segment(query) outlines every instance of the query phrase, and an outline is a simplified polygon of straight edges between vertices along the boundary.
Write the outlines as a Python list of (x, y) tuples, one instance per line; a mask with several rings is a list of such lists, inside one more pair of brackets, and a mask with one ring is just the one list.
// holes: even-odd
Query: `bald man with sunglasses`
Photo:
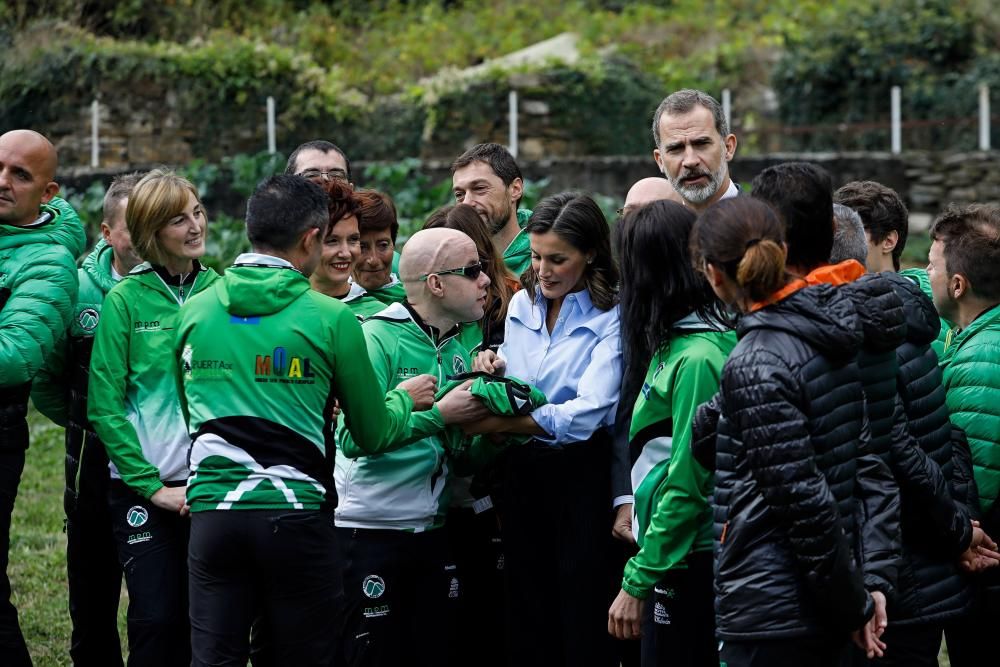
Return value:
[[(377, 455), (371, 456), (357, 447), (346, 428), (339, 428), (335, 475), (339, 501), (335, 519), (344, 568), (345, 614), (341, 664), (351, 666), (448, 665), (449, 634), (462, 590), (443, 526), (449, 500), (447, 490), (452, 471), (448, 450), (449, 426), (479, 421), (490, 413), (464, 386), (449, 392), (421, 416), (411, 415), (408, 431)], [(406, 244), (399, 264), (407, 298), (370, 317), (363, 325), (369, 355), (377, 380), (385, 392), (414, 375), (429, 373), (437, 377), (440, 387), (450, 376), (473, 368), (467, 351), (457, 339), (460, 324), (482, 318), (489, 278), (482, 268), (473, 240), (459, 231), (439, 228), (417, 232)]]

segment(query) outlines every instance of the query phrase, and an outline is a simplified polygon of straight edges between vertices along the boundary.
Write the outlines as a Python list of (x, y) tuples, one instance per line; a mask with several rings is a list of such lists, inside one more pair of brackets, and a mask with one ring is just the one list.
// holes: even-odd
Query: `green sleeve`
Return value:
[(71, 380), (67, 367), (67, 354), (69, 346), (69, 335), (65, 334), (56, 344), (32, 383), (31, 398), (36, 409), (49, 419), (60, 426), (66, 427), (68, 423), (69, 409), (69, 394), (68, 390)]
[(11, 291), (6, 303), (0, 311), (0, 385), (5, 387), (23, 385), (33, 379), (68, 328), (78, 290), (77, 270), (70, 252), (61, 246), (52, 246), (25, 257), (24, 262), (13, 274), (11, 282), (4, 286)]
[[(367, 344), (361, 326), (350, 311), (345, 308), (339, 310), (338, 319), (333, 330), (334, 391), (340, 402), (344, 417), (340, 431), (340, 444), (345, 455), (349, 457), (382, 453), (386, 451), (408, 431), (413, 403), (407, 392), (397, 390), (387, 391), (389, 371), (384, 352), (379, 345)], [(367, 348), (368, 354), (360, 354)]]
[[(946, 390), (946, 402), (949, 409), (951, 422), (965, 432), (971, 452), (974, 466), (974, 477), (978, 491), (981, 510), (986, 515), (1000, 496), (1000, 406), (1000, 336), (993, 342), (980, 343), (974, 338), (953, 352), (944, 368), (944, 382)], [(985, 332), (977, 335), (985, 337)]]
[(163, 486), (158, 469), (145, 458), (135, 428), (127, 418), (125, 401), (129, 372), (128, 362), (130, 345), (131, 321), (126, 300), (118, 291), (111, 290), (103, 306), (100, 325), (97, 329), (91, 359), (89, 386), (88, 415), (95, 432), (104, 443), (109, 457), (116, 467), (123, 481), (132, 489), (148, 499)]
[(673, 424), (671, 454), (667, 475), (655, 491), (655, 508), (643, 538), (643, 545), (639, 552), (627, 562), (621, 588), (634, 597), (645, 599), (667, 570), (678, 567), (690, 552), (710, 515), (708, 498), (713, 475), (694, 460), (691, 449), (691, 424), (698, 406), (712, 398), (719, 386), (719, 368), (714, 367), (707, 359), (684, 359), (675, 374), (670, 374), (673, 384), (671, 391), (671, 415)]

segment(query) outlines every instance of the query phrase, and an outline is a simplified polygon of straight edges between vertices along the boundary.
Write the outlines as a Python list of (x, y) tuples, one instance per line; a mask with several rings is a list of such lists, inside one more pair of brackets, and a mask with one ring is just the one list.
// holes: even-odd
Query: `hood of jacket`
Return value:
[(301, 272), (289, 266), (235, 265), (226, 270), (222, 279), (216, 284), (221, 304), (232, 315), (244, 317), (267, 316), (282, 310), (311, 288), (309, 281)]
[(825, 356), (831, 359), (846, 361), (855, 358), (864, 341), (862, 324), (850, 295), (833, 285), (815, 285), (803, 288), (780, 300), (743, 316), (737, 324), (737, 334), (741, 338), (753, 330), (769, 330), (780, 331), (805, 340), (818, 349)]
[(896, 292), (891, 281), (887, 278), (887, 274), (869, 273), (842, 287), (852, 298), (864, 332), (864, 347), (871, 352), (884, 352), (895, 349), (906, 340), (907, 330), (907, 320), (902, 299)]
[(927, 345), (937, 339), (941, 329), (941, 322), (940, 317), (931, 300), (925, 293), (919, 284), (901, 274), (887, 272), (882, 274), (891, 285), (901, 300), (906, 321), (906, 341), (916, 345)]
[(36, 226), (22, 227), (0, 224), (0, 250), (40, 243), (49, 244), (54, 243), (62, 245), (67, 248), (74, 258), (82, 254), (86, 246), (86, 238), (82, 223), (78, 215), (71, 205), (62, 198), (54, 197), (50, 202), (40, 207), (40, 213), (51, 213), (53, 218), (46, 223)]
[(102, 237), (85, 259), (82, 265), (82, 269), (104, 294), (111, 290), (117, 283), (113, 276), (112, 270), (113, 248)]

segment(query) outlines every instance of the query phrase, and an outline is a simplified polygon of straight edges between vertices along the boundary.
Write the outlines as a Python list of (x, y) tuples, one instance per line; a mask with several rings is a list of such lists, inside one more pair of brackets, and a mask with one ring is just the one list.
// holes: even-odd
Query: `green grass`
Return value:
[[(29, 415), (31, 441), (12, 519), (9, 575), (12, 583), (13, 601), (19, 612), (20, 624), (36, 667), (71, 666), (69, 654), (70, 623), (66, 577), (66, 536), (63, 529), (62, 493), (63, 489), (63, 429), (54, 425), (32, 409)], [(126, 601), (123, 597), (119, 615), (119, 627), (124, 639), (124, 614)]]
[[(20, 621), (35, 667), (61, 667), (71, 665), (68, 652), (71, 625), (69, 616), (66, 577), (66, 538), (63, 528), (62, 492), (63, 488), (63, 430), (48, 421), (32, 409), (29, 414), (31, 442), (14, 512), (11, 533), (10, 564), (8, 571), (12, 582), (13, 602), (19, 611)], [(123, 586), (119, 618), (119, 630), (124, 644), (125, 632), (124, 617), (127, 597)], [(946, 649), (942, 645), (940, 667), (949, 667)]]

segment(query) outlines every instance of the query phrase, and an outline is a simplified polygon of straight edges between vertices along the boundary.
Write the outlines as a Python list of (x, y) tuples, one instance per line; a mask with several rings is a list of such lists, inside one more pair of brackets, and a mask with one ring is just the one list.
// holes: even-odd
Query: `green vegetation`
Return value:
[[(780, 100), (780, 120), (791, 125), (826, 123), (855, 123), (889, 119), (889, 89), (895, 85), (902, 86), (905, 119), (954, 119), (946, 123), (920, 130), (924, 146), (934, 149), (964, 150), (976, 147), (976, 133), (956, 120), (975, 114), (978, 85), (987, 83), (995, 90), (1000, 89), (1000, 63), (995, 12), (983, 13), (981, 3), (944, 0), (894, 0), (860, 6), (827, 24), (816, 25), (785, 42), (785, 52), (774, 71), (772, 81)], [(856, 133), (856, 147), (885, 149), (888, 130), (882, 129)], [(831, 138), (821, 132), (804, 136), (800, 148), (829, 147)], [(908, 131), (908, 142), (921, 140)]]
[[(196, 160), (177, 170), (195, 185), (208, 210), (210, 224), (204, 263), (219, 271), (230, 265), (239, 253), (249, 250), (243, 219), (245, 202), (259, 182), (270, 175), (283, 172), (286, 159), (281, 153), (261, 152), (253, 155), (241, 154), (224, 158), (217, 164), (202, 160)], [(390, 195), (395, 203), (400, 227), (399, 238), (402, 243), (422, 227), (429, 214), (437, 208), (453, 202), (450, 178), (434, 184), (421, 169), (421, 162), (415, 158), (405, 158), (396, 162), (374, 163), (368, 164), (357, 181), (365, 187), (379, 190)], [(95, 181), (78, 191), (67, 188), (62, 194), (76, 208), (85, 224), (90, 246), (98, 239), (106, 183)], [(526, 179), (522, 206), (531, 209), (543, 195), (549, 183), (548, 179), (534, 180)], [(594, 197), (610, 222), (615, 219), (615, 210), (623, 203), (617, 198), (594, 193)]]
[[(29, 413), (31, 441), (12, 519), (9, 575), (12, 583), (13, 601), (18, 610), (21, 627), (36, 667), (70, 666), (69, 652), (70, 624), (66, 583), (66, 538), (63, 529), (64, 514), (62, 505), (64, 444), (63, 429), (54, 425), (32, 409)], [(119, 615), (120, 634), (124, 639), (125, 589)]]
[[(0, 5), (0, 41), (8, 55), (0, 65), (0, 126), (57, 126), (75, 119), (93, 97), (114, 100), (129, 92), (123, 123), (140, 111), (155, 113), (165, 100), (182, 117), (199, 119), (188, 128), (197, 155), (216, 160), (249, 147), (219, 145), (220, 131), (259, 125), (265, 96), (279, 99), (278, 129), (288, 144), (334, 132), (353, 155), (392, 160), (418, 155), (427, 144), (452, 149), (473, 135), (483, 138), (505, 128), (505, 96), (514, 75), (524, 96), (550, 105), (552, 138), (580, 154), (639, 153), (649, 149), (643, 133), (651, 108), (665, 91), (693, 85), (715, 93), (727, 86), (742, 103), (741, 121), (747, 129), (766, 121), (769, 88), (778, 92), (779, 120), (791, 124), (840, 123), (883, 118), (887, 85), (904, 84), (907, 117), (958, 117), (972, 114), (975, 100), (969, 93), (980, 80), (1000, 85), (999, 18), (986, 0), (896, 0), (874, 4), (861, 1), (736, 0), (710, 3), (688, 0), (534, 2), (523, 0), (488, 3), (455, 0), (318, 3), (301, 0), (180, 0), (152, 5), (134, 0), (15, 0)], [(581, 59), (572, 65), (549, 63), (485, 70), (468, 79), (454, 73), (568, 31), (578, 34)], [(823, 135), (802, 140), (805, 147), (823, 140)], [(951, 136), (938, 131), (928, 135), (941, 141)], [(748, 135), (743, 150), (756, 148)]]

